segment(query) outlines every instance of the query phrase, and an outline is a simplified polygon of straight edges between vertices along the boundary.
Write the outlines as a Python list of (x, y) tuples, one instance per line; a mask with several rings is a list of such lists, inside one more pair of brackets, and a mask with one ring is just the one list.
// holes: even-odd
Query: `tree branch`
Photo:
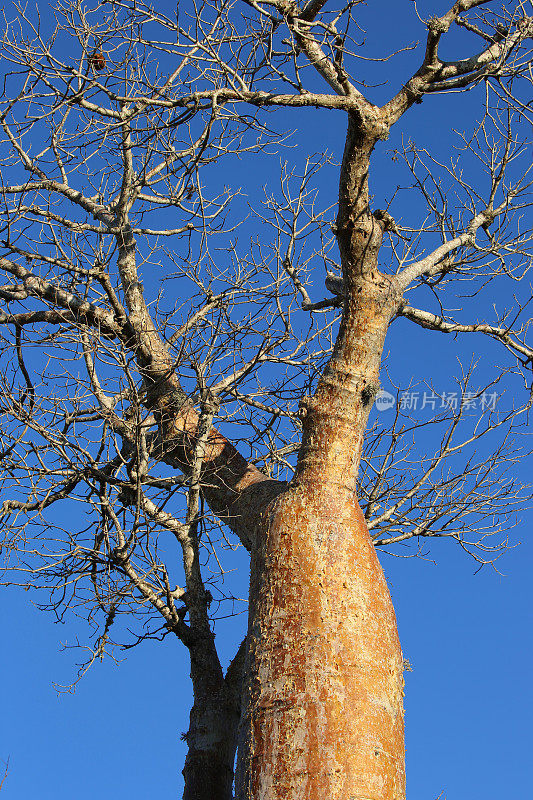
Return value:
[(482, 323), (473, 323), (467, 324), (448, 321), (442, 317), (404, 304), (398, 310), (397, 315), (407, 318), (425, 328), (448, 333), (481, 333), (502, 342), (509, 350), (523, 357), (525, 363), (533, 362), (533, 348), (516, 339), (517, 334), (509, 329)]

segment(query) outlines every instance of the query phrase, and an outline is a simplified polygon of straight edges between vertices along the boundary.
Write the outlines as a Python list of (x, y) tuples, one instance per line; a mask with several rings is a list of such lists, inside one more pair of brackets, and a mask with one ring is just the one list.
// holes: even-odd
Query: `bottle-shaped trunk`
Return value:
[(256, 557), (252, 595), (247, 690), (245, 694), (236, 796), (239, 800), (400, 800), (404, 797), (404, 769), (402, 696), (402, 658), (391, 599), (361, 511), (354, 497), (332, 492), (326, 484), (303, 482), (291, 490), (273, 506), (262, 550)]
[(354, 491), (363, 435), (378, 380), (379, 366), (386, 330), (398, 300), (393, 282), (376, 272), (354, 283), (348, 300), (350, 312), (343, 323), (335, 351), (314, 396), (303, 403), (304, 431), (298, 467), (294, 481), (265, 514), (262, 539), (252, 557), (247, 682), (243, 700), (236, 791), (237, 800), (400, 800), (405, 794), (403, 727), (403, 662), (390, 595)]

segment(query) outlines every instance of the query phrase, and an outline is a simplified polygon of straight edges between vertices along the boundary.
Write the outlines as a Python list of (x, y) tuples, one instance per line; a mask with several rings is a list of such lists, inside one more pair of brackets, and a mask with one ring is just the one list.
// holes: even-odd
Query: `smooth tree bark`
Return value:
[[(5, 500), (2, 517), (38, 514), (88, 485), (86, 499), (98, 508), (99, 526), (91, 546), (71, 544), (60, 569), (49, 567), (59, 589), (88, 579), (105, 626), (92, 660), (102, 657), (120, 601), (150, 608), (189, 650), (194, 701), (186, 735), (185, 800), (405, 800), (403, 661), (393, 606), (369, 526), (387, 523), (405, 499), (411, 499), (455, 447), (451, 439), (462, 414), (452, 419), (451, 432), (418, 484), (373, 521), (370, 515), (380, 483), (369, 494), (363, 514), (357, 484), (369, 415), (379, 390), (382, 356), (391, 321), (400, 316), (435, 331), (480, 332), (500, 342), (528, 369), (533, 357), (521, 327), (454, 322), (409, 305), (403, 294), (412, 286), (463, 271), (462, 252), (479, 253), (478, 232), (490, 238), (490, 227), (526, 205), (527, 180), (504, 183), (505, 170), (513, 158), (514, 136), (508, 131), (504, 156), (491, 162), (489, 195), (467, 201), (453, 226), (420, 182), (420, 189), (438, 222), (419, 235), (439, 233), (441, 243), (401, 262), (394, 274), (379, 260), (382, 241), (401, 234), (389, 212), (372, 206), (369, 184), (373, 148), (425, 93), (464, 89), (485, 80), (504, 81), (528, 73), (518, 54), (533, 34), (533, 21), (519, 3), (504, 23), (467, 17), (489, 0), (458, 0), (444, 15), (427, 20), (423, 61), (402, 88), (381, 107), (369, 102), (345, 69), (346, 41), (326, 14), (323, 0), (300, 4), (287, 0), (247, 3), (258, 17), (256, 67), (251, 56), (224, 56), (224, 47), (238, 40), (232, 15), (222, 4), (212, 25), (184, 30), (176, 20), (143, 5), (114, 2), (108, 39), (149, 51), (151, 42), (138, 31), (155, 23), (177, 35), (179, 66), (147, 88), (144, 71), (126, 89), (104, 81), (114, 59), (105, 54), (95, 67), (94, 54), (105, 52), (106, 39), (78, 7), (84, 68), (52, 61), (51, 50), (4, 40), (6, 51), (30, 76), (15, 99), (4, 102), (1, 119), (9, 171), (15, 162), (30, 175), (24, 183), (3, 183), (6, 237), (0, 267), (15, 282), (1, 288), (0, 324), (13, 330), (17, 367), (26, 385), (20, 400), (13, 399), (7, 377), (2, 399), (23, 430), (2, 453), (12, 460), (26, 435), (43, 437), (54, 456), (57, 484), (42, 496), (33, 487), (26, 500)], [(154, 299), (147, 300), (139, 272), (147, 254), (139, 244), (140, 237), (189, 236), (195, 222), (173, 229), (142, 228), (136, 207), (190, 209), (182, 203), (203, 189), (196, 170), (217, 158), (206, 150), (216, 122), (224, 128), (243, 104), (258, 113), (265, 108), (314, 106), (347, 116), (347, 131), (340, 173), (335, 233), (342, 275), (328, 278), (335, 297), (312, 304), (293, 263), (296, 222), (282, 264), (307, 312), (342, 306), (342, 316), (329, 357), (311, 394), (300, 398), (301, 439), (291, 480), (274, 480), (251, 461), (214, 424), (225, 391), (238, 391), (241, 380), (262, 362), (294, 363), (276, 354), (267, 334), (252, 361), (230, 369), (228, 378), (211, 387), (196, 360), (197, 391), (186, 391), (178, 373), (185, 346), (178, 356), (172, 346), (194, 328), (194, 315), (169, 337)], [(76, 395), (65, 404), (65, 426), (55, 439), (35, 412), (37, 394), (24, 360), (22, 330), (41, 325), (68, 332), (82, 352), (93, 406), (83, 415), (102, 424), (102, 442), (67, 459), (64, 453)], [(250, 552), (248, 632), (225, 674), (216, 650), (199, 535), (205, 504)], [(60, 142), (71, 109), (77, 107), (92, 137), (94, 119), (102, 120), (108, 139), (116, 142), (121, 164), (114, 188), (93, 194), (73, 188), (67, 167), (75, 146)], [(61, 111), (51, 138), (52, 168), (23, 143), (26, 122), (9, 120), (19, 102), (36, 125)], [(183, 557), (184, 587), (171, 590), (169, 574), (140, 522), (175, 536)], [(484, 41), (480, 54), (447, 63), (439, 55), (439, 41), (455, 23)], [(107, 272), (94, 249), (69, 263), (56, 229), (72, 236), (82, 253), (86, 236), (110, 240)], [(187, 490), (184, 519), (179, 519), (149, 491), (172, 486), (167, 473), (179, 474)], [(124, 389), (111, 395), (96, 373), (96, 338), (110, 364), (113, 343)], [(444, 513), (429, 500), (410, 534), (394, 528), (384, 543), (430, 534)], [(23, 248), (26, 220), (43, 219), (53, 232), (43, 248), (38, 235)], [(53, 99), (50, 113), (32, 116), (40, 78)], [(225, 303), (223, 292), (215, 298), (210, 282), (198, 320)], [(194, 216), (202, 236), (206, 235), (209, 205), (202, 196)], [(187, 147), (178, 152), (172, 142), (173, 130), (189, 123)], [(258, 84), (266, 63), (271, 81), (283, 77), (286, 93)], [(315, 77), (304, 90), (296, 60), (304, 57)], [(511, 246), (492, 240), (487, 257), (508, 255)], [(81, 216), (72, 219), (41, 197), (58, 199)], [(201, 57), (198, 84), (184, 72)], [(212, 46), (222, 19), (230, 32)], [(26, 452), (11, 468), (21, 470), (31, 461)], [(157, 183), (167, 170), (171, 177), (165, 194)], [(123, 583), (110, 589), (103, 576), (112, 574)], [(515, 253), (527, 243), (520, 229), (515, 238)], [(151, 479), (152, 464), (163, 465), (166, 472)], [(91, 161), (81, 145), (80, 172)], [(275, 47), (289, 48), (279, 67)], [(325, 83), (333, 93), (317, 93), (315, 81)], [(85, 296), (71, 276), (86, 278)], [(203, 113), (200, 135), (190, 122)], [(34, 262), (45, 264), (52, 274), (41, 275)], [(120, 67), (132, 68), (129, 49)], [(12, 304), (29, 301), (27, 308), (13, 311)], [(291, 40), (276, 38), (283, 25)], [(45, 456), (34, 469), (49, 470)], [(17, 539), (12, 550), (27, 552)], [(225, 201), (213, 215), (215, 227)]]

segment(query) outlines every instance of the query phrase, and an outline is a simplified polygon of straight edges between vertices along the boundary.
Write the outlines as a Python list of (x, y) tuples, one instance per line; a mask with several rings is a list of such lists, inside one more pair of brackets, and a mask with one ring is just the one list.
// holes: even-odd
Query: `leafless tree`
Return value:
[[(194, 694), (184, 775), (186, 800), (233, 798), (235, 752), (240, 741), (234, 794), (238, 800), (365, 797), (404, 798), (402, 660), (392, 607), (374, 545), (417, 549), (428, 536), (452, 538), (482, 564), (491, 563), (505, 547), (513, 515), (525, 497), (516, 466), (531, 398), (532, 347), (528, 344), (532, 169), (530, 156), (532, 3), (459, 0), (440, 16), (422, 17), (415, 4), (405, 3), (405, 14), (417, 14), (424, 47), (397, 39), (395, 53), (374, 52), (363, 40), (364, 3), (354, 0), (331, 8), (322, 0), (246, 0), (180, 3), (174, 14), (137, 0), (93, 4), (67, 0), (57, 6), (52, 27), (21, 5), (6, 10), (3, 37), (1, 271), (1, 428), (4, 582), (40, 590), (41, 604), (61, 618), (68, 611), (88, 621), (92, 633), (78, 677), (115, 647), (176, 635), (190, 652)], [(379, 380), (385, 337), (411, 322), (428, 330), (437, 350), (445, 333), (461, 341), (492, 342), (499, 358), (480, 386), (472, 366), (459, 371), (455, 393), (424, 384), (426, 417), (411, 413), (405, 385), (381, 395)], [(452, 115), (468, 91), (469, 116), (447, 161), (407, 136), (386, 155), (399, 178), (380, 188), (384, 209), (370, 209), (371, 155), (414, 106), (433, 93), (450, 109), (450, 138), (462, 121)], [(310, 108), (348, 119), (344, 154), (285, 153), (279, 178), (269, 181), (263, 195), (224, 182), (242, 165), (278, 165), (290, 119), (309, 121)], [(227, 570), (238, 545), (251, 551), (249, 631), (225, 675), (215, 648), (213, 622), (237, 610)], [(387, 101), (374, 105), (370, 77), (390, 70)], [(374, 400), (391, 401), (391, 410), (367, 426)], [(395, 60), (416, 65), (398, 90)], [(465, 57), (445, 62), (440, 52), (449, 40)], [(115, 634), (123, 618), (134, 633), (128, 643)], [(495, 402), (506, 386), (514, 400), (504, 408)], [(339, 197), (331, 192), (331, 177), (340, 173)]]

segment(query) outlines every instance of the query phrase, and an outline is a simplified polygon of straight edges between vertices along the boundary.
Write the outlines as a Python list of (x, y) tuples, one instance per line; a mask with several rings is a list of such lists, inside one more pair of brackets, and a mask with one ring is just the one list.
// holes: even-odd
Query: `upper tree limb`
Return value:
[[(416, 102), (427, 92), (437, 92), (463, 88), (485, 77), (495, 77), (505, 74), (505, 69), (518, 45), (533, 36), (533, 18), (526, 16), (521, 8), (517, 8), (517, 16), (510, 19), (507, 27), (494, 29), (487, 45), (481, 52), (455, 62), (444, 62), (439, 55), (439, 47), (442, 38), (454, 23), (460, 24), (461, 16), (480, 6), (490, 5), (491, 0), (459, 0), (443, 16), (430, 18), (426, 23), (428, 31), (424, 59), (418, 70), (404, 85), (397, 94), (382, 107), (382, 112), (389, 125), (393, 124)], [(467, 25), (467, 29), (471, 30), (472, 26)]]

